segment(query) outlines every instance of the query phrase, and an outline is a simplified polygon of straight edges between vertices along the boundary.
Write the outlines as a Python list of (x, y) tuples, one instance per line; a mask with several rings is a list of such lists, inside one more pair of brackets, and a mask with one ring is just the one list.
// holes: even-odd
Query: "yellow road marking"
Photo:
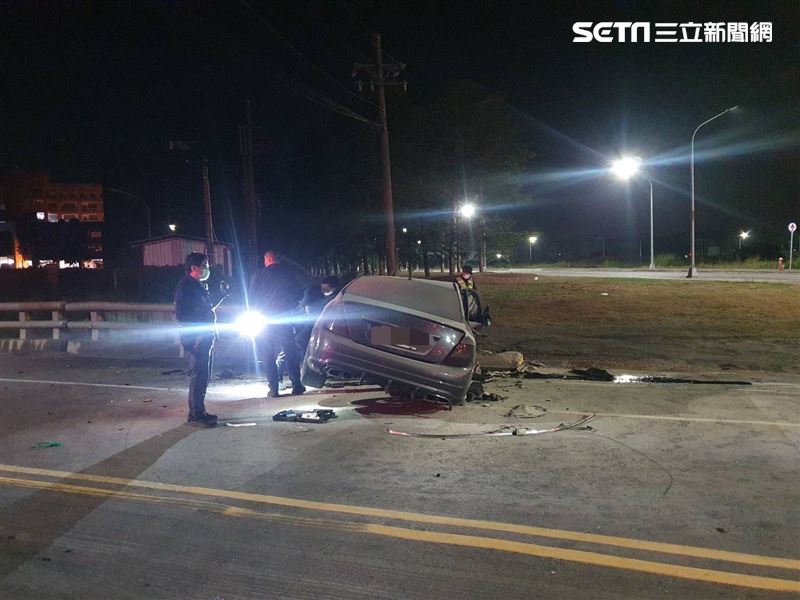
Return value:
[(450, 545), (506, 552), (646, 573), (718, 584), (783, 592), (800, 592), (800, 581), (796, 581), (675, 565), (578, 550), (565, 549), (487, 537), (417, 530), (383, 525), (348, 522), (333, 522), (329, 520), (286, 516), (212, 502), (142, 494), (110, 489), (0, 476), (0, 483), (22, 487), (77, 494), (83, 494), (140, 501), (171, 504), (190, 508), (214, 511), (225, 516), (277, 520), (285, 523), (377, 535), (411, 541)]
[(204, 487), (190, 486), (89, 474), (0, 464), (0, 471), (109, 484), (219, 498), (223, 498), (302, 509), (356, 515), (463, 528), (478, 529), (620, 547), (632, 549), (776, 568), (800, 570), (800, 560), (780, 557), (773, 557), (661, 542), (508, 523), (417, 513), (351, 505), (329, 503), (245, 492)]

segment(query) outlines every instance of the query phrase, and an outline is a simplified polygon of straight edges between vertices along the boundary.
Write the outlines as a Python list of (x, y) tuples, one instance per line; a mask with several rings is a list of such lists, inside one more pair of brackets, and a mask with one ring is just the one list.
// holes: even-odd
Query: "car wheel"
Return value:
[(301, 381), (304, 386), (316, 388), (321, 388), (324, 386), (326, 379), (326, 375), (323, 373), (319, 373), (304, 365), (301, 375)]

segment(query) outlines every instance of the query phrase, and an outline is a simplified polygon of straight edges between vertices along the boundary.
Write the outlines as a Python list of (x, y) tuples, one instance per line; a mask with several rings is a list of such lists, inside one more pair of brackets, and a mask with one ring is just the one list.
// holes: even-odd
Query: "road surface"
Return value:
[[(490, 388), (508, 399), (445, 410), (434, 405), (394, 402), (373, 388), (347, 388), (295, 398), (265, 399), (263, 384), (246, 376), (213, 382), (208, 407), (224, 421), (243, 426), (201, 430), (185, 425), (185, 377), (167, 373), (181, 363), (44, 356), (5, 356), (0, 366), (0, 597), (19, 599), (62, 598), (98, 599), (429, 598), (568, 598), (573, 599), (688, 598), (791, 598), (800, 593), (800, 504), (798, 498), (800, 431), (800, 378), (755, 381), (753, 385), (663, 385), (497, 379)], [(322, 426), (272, 422), (273, 412), (300, 404), (333, 406), (340, 417)], [(594, 413), (590, 429), (498, 437), (441, 438), (449, 434), (546, 430)], [(428, 438), (391, 435), (388, 430), (435, 435)], [(515, 404), (528, 405), (517, 417), (504, 416)]]

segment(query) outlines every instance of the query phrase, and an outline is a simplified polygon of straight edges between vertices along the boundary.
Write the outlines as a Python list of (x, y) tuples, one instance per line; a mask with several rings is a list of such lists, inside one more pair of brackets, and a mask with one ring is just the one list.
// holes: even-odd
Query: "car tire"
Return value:
[(301, 381), (304, 386), (315, 388), (321, 388), (325, 385), (326, 379), (326, 374), (317, 372), (304, 364), (301, 370)]

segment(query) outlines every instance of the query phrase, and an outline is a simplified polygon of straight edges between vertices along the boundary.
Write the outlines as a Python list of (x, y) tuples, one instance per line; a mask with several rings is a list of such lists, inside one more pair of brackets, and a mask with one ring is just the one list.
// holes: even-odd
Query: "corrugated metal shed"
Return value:
[[(131, 245), (142, 249), (143, 266), (176, 266), (183, 265), (188, 254), (192, 252), (205, 252), (206, 244), (204, 239), (175, 235), (135, 242)], [(233, 257), (233, 245), (217, 241), (213, 246), (214, 254), (214, 263), (222, 265), (224, 273), (228, 276), (232, 275)]]

